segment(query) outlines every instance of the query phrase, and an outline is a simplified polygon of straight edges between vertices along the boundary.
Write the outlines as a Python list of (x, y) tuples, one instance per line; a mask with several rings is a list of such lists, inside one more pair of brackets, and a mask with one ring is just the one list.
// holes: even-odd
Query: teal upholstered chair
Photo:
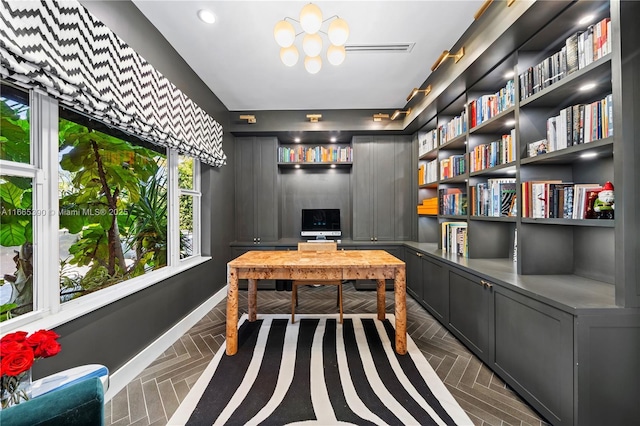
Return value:
[(62, 388), (52, 391), (41, 396), (0, 411), (0, 426), (13, 426), (56, 425), (65, 426), (80, 425), (87, 426), (104, 425), (104, 389), (100, 378), (91, 377)]

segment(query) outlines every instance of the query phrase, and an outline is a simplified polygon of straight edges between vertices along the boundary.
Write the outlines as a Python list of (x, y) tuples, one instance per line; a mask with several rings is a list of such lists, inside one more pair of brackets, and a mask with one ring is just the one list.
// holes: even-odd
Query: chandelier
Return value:
[[(303, 34), (302, 49), (306, 56), (304, 60), (305, 69), (312, 74), (319, 72), (322, 66), (322, 59), (320, 55), (323, 48), (323, 39), (320, 34), (326, 35), (331, 43), (327, 50), (326, 55), (329, 63), (336, 66), (342, 64), (346, 56), (345, 44), (349, 35), (349, 28), (347, 22), (336, 15), (323, 20), (322, 13), (319, 7), (310, 2), (301, 9), (299, 20), (287, 17), (277, 23), (274, 29), (274, 36), (277, 43), (280, 47), (280, 58), (285, 65), (291, 67), (297, 64), (299, 57), (299, 53), (294, 43), (297, 36)], [(302, 32), (296, 33), (294, 26), (290, 21), (296, 22), (302, 28)], [(321, 29), (322, 25), (327, 21), (331, 21), (326, 32)]]

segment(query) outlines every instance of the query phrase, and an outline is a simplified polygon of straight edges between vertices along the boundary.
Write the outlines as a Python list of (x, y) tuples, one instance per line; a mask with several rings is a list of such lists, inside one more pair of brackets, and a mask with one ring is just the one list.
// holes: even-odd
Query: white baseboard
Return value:
[(178, 339), (201, 319), (222, 300), (227, 296), (227, 286), (225, 286), (193, 311), (134, 357), (117, 370), (110, 374), (108, 390), (105, 395), (105, 402), (109, 400), (129, 384), (137, 376), (152, 362), (163, 353)]

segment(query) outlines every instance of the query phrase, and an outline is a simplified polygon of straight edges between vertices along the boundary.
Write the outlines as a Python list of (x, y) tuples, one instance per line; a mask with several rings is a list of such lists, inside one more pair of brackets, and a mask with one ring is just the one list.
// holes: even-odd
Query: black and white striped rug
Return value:
[(408, 355), (400, 356), (394, 352), (394, 316), (388, 314), (386, 321), (378, 321), (375, 314), (346, 315), (341, 326), (334, 315), (300, 315), (300, 320), (291, 325), (289, 315), (260, 315), (256, 322), (249, 322), (243, 314), (239, 331), (238, 354), (228, 357), (223, 345), (171, 419), (168, 425), (272, 425), (305, 424), (328, 425), (348, 424), (367, 425), (377, 424), (400, 425), (472, 425), (471, 421), (450, 393), (412, 340), (408, 337)]

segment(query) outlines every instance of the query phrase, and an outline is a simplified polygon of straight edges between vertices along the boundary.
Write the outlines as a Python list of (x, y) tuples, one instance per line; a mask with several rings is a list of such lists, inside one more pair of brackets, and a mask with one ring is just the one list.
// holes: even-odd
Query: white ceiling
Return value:
[[(323, 59), (323, 66), (319, 74), (311, 75), (304, 69), (301, 45), (302, 35), (297, 35), (296, 44), (302, 55), (297, 65), (290, 68), (280, 62), (279, 48), (273, 37), (273, 28), (276, 22), (286, 17), (298, 19), (299, 11), (308, 1), (179, 0), (157, 1), (132, 0), (135, 4), (225, 105), (231, 111), (339, 109), (393, 109), (403, 107), (412, 88), (421, 86), (430, 73), (430, 67), (442, 52), (451, 48), (473, 21), (473, 15), (482, 4), (483, 0), (351, 1), (314, 1), (322, 10), (324, 19), (337, 14), (348, 22), (351, 34), (346, 44), (416, 43), (410, 53), (384, 52), (364, 53), (348, 52), (344, 63), (336, 68)], [(216, 22), (212, 25), (203, 23), (196, 15), (199, 9), (209, 9), (216, 15)], [(329, 22), (324, 23), (321, 30), (327, 31)], [(323, 54), (329, 43), (325, 36)], [(298, 24), (293, 25), (300, 31)]]

